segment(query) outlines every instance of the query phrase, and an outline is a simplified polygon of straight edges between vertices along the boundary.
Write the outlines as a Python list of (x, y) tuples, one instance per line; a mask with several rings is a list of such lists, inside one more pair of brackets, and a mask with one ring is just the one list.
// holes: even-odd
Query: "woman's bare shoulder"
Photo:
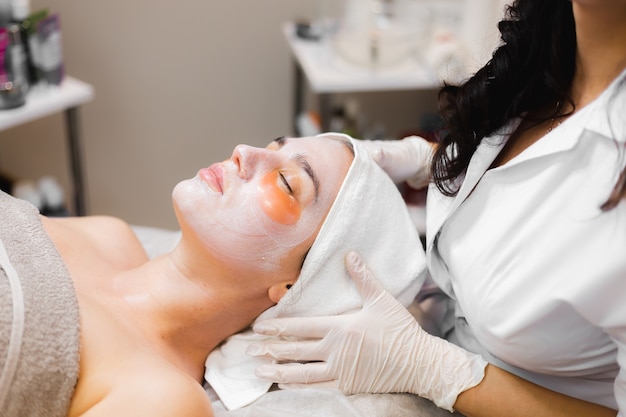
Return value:
[(145, 369), (141, 372), (123, 372), (124, 376), (117, 379), (118, 383), (103, 397), (97, 402), (84, 411), (76, 414), (70, 413), (70, 417), (106, 417), (114, 415), (119, 417), (145, 415), (156, 417), (168, 417), (172, 416), (185, 417), (213, 417), (213, 411), (209, 397), (200, 384), (181, 372), (175, 371), (168, 367), (154, 367)]
[(51, 218), (47, 217), (43, 217), (44, 225), (48, 223), (52, 223), (73, 231), (86, 234), (95, 237), (102, 236), (103, 233), (107, 234), (111, 233), (120, 234), (131, 230), (129, 225), (121, 219), (112, 216), (96, 215), (92, 216), (72, 217), (55, 217)]
[(118, 218), (109, 216), (86, 216), (82, 217), (52, 218), (41, 218), (46, 230), (61, 252), (66, 245), (79, 250), (83, 255), (90, 250), (112, 263), (123, 268), (129, 268), (139, 265), (147, 260), (147, 256), (143, 247), (129, 224)]

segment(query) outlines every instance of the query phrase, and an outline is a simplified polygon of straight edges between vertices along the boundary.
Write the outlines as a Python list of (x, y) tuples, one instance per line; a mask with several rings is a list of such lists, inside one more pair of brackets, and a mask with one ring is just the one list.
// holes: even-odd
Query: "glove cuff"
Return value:
[(403, 139), (402, 140), (411, 144), (411, 145), (415, 150), (415, 154), (419, 159), (416, 165), (419, 169), (415, 174), (406, 180), (407, 184), (413, 188), (420, 189), (428, 186), (430, 179), (430, 169), (432, 158), (434, 151), (434, 146), (429, 142), (418, 136), (410, 136)]
[(453, 376), (455, 378), (453, 386), (450, 386), (445, 396), (433, 402), (439, 407), (454, 413), (454, 405), (459, 395), (463, 392), (478, 385), (483, 380), (485, 373), (485, 369), (488, 363), (480, 355), (464, 352), (467, 356), (466, 363), (458, 368)]
[(483, 380), (488, 362), (479, 355), (469, 352), (456, 345), (445, 340), (430, 335), (423, 345), (429, 345), (428, 354), (421, 357), (422, 364), (429, 362), (429, 366), (423, 367), (416, 379), (417, 387), (416, 393), (433, 401), (439, 407), (454, 413), (454, 405), (459, 394), (477, 385)]

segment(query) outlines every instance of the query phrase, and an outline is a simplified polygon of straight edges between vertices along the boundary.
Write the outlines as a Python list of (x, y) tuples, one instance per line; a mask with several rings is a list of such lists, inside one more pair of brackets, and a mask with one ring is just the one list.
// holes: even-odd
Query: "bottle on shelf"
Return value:
[(26, 63), (28, 74), (27, 79), (30, 87), (35, 85), (41, 80), (41, 72), (38, 61), (38, 52), (39, 48), (37, 36), (37, 26), (39, 22), (47, 17), (49, 13), (47, 9), (42, 9), (31, 13), (30, 0), (10, 0), (11, 6), (11, 22), (19, 27), (21, 40), (26, 58)]
[(335, 106), (332, 112), (329, 124), (329, 130), (333, 132), (344, 133), (354, 138), (362, 138), (364, 127), (363, 117), (360, 113), (358, 102), (354, 99), (347, 99), (345, 103)]
[(19, 107), (25, 104), (25, 94), (20, 85), (14, 82), (11, 66), (11, 38), (8, 30), (4, 27), (0, 29), (0, 109), (7, 109)]
[(19, 25), (11, 23), (7, 27), (9, 38), (9, 44), (7, 54), (7, 70), (9, 73), (10, 78), (14, 85), (18, 85), (24, 94), (28, 93), (30, 85), (29, 84), (27, 55), (22, 41), (20, 29)]

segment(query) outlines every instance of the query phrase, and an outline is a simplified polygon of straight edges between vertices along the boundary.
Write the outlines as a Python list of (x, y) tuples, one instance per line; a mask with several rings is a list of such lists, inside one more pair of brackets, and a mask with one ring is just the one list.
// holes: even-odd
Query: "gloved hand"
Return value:
[(487, 362), (479, 356), (468, 352), (442, 339), (430, 335), (423, 330), (408, 311), (379, 284), (354, 251), (346, 256), (347, 269), (364, 299), (364, 307), (356, 313), (341, 316), (274, 319), (257, 323), (253, 329), (260, 334), (289, 337), (291, 341), (278, 341), (257, 343), (249, 347), (247, 353), (256, 356), (269, 356), (279, 361), (292, 362), (262, 365), (257, 370), (258, 377), (280, 383), (282, 388), (290, 388), (300, 386), (336, 386), (346, 394), (363, 393), (393, 393), (404, 392), (413, 393), (431, 400), (440, 407), (452, 411), (458, 395), (481, 382)]
[(364, 140), (360, 142), (364, 145), (370, 155), (377, 163), (390, 177), (396, 184), (405, 181), (412, 187), (418, 189), (422, 188), (428, 185), (430, 178), (430, 165), (435, 148), (434, 144), (418, 136), (411, 136), (400, 140)]

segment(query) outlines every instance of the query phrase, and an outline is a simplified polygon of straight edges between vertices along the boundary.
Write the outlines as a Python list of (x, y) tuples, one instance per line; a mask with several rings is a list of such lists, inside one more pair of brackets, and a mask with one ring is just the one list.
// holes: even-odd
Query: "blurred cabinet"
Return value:
[(347, 93), (436, 89), (442, 84), (435, 73), (414, 57), (409, 57), (401, 63), (392, 67), (378, 68), (359, 67), (345, 61), (334, 52), (327, 41), (316, 41), (304, 39), (297, 36), (295, 23), (288, 22), (281, 27), (292, 54), (294, 67), (293, 110), (294, 131), (297, 135), (298, 129), (296, 123), (298, 117), (304, 110), (305, 94), (308, 88), (317, 97), (323, 132), (327, 131), (331, 114), (332, 94)]

